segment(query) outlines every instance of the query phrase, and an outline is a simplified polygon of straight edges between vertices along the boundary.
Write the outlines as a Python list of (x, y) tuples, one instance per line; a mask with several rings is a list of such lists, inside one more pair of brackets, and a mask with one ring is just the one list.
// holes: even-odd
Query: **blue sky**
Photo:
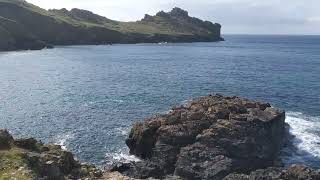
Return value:
[(142, 18), (145, 13), (154, 14), (161, 10), (169, 11), (172, 7), (180, 7), (188, 11), (190, 15), (215, 22), (220, 22), (223, 26), (223, 33), (228, 34), (320, 34), (320, 0), (56, 0), (52, 1), (44, 0), (26, 0), (46, 9), (57, 8), (65, 8), (70, 9), (75, 7), (89, 10), (112, 19), (126, 21), (134, 21)]

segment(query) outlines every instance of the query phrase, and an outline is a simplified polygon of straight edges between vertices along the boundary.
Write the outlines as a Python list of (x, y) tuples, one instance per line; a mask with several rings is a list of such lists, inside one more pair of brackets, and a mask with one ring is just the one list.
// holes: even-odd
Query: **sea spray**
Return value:
[(309, 116), (299, 112), (287, 112), (286, 118), (286, 122), (290, 125), (289, 133), (293, 136), (290, 140), (290, 144), (283, 150), (283, 159), (285, 164), (289, 165), (295, 163), (302, 163), (310, 165), (315, 167), (318, 166), (320, 159), (320, 138), (319, 134), (320, 124), (320, 117)]

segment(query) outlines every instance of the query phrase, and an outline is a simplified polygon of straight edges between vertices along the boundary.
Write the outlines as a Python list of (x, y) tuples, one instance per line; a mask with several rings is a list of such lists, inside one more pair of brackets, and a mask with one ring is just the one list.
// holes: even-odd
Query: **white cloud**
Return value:
[(318, 17), (313, 17), (307, 18), (307, 22), (312, 23), (320, 23), (320, 16)]
[(266, 1), (258, 0), (89, 0), (56, 0), (52, 1), (44, 0), (27, 0), (46, 9), (57, 8), (65, 8), (70, 9), (75, 7), (89, 10), (112, 19), (130, 21), (141, 19), (145, 13), (154, 14), (161, 9), (167, 11), (176, 6), (183, 8), (189, 11), (191, 15), (212, 21), (221, 23), (223, 26), (223, 32), (228, 33), (244, 33), (249, 34), (253, 33), (257, 34), (261, 33), (266, 34), (320, 34), (319, 24), (320, 10), (319, 12), (320, 0), (270, 0)]

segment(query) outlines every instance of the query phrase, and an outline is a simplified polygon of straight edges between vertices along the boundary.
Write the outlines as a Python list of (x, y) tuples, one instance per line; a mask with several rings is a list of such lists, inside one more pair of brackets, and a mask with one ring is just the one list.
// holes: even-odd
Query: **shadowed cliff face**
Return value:
[(30, 33), (25, 28), (25, 27), (18, 23), (9, 19), (4, 18), (0, 17), (0, 50), (5, 50), (9, 51), (10, 50), (27, 49), (31, 49), (35, 50), (42, 49), (49, 46), (45, 43)]
[[(4, 3), (0, 1), (0, 16), (15, 22), (19, 27), (15, 28), (13, 27), (8, 28), (7, 24), (2, 26), (7, 29), (13, 36), (18, 38), (21, 37), (26, 36), (29, 34), (33, 36), (35, 40), (40, 40), (50, 44), (68, 45), (71, 44), (95, 44), (106, 43), (119, 42), (121, 37), (121, 33), (108, 29), (96, 26), (88, 27), (82, 26), (78, 26), (58, 19), (51, 16), (34, 11), (13, 3)], [(20, 27), (23, 31), (16, 33), (11, 32), (16, 31)]]
[(212, 23), (195, 18), (189, 16), (187, 12), (178, 8), (174, 8), (170, 13), (161, 12), (154, 16), (147, 16), (143, 20), (135, 22), (124, 22), (114, 21), (85, 10), (77, 9), (73, 9), (69, 11), (65, 9), (57, 10), (51, 10), (47, 11), (24, 1), (16, 0), (9, 1), (5, 0), (0, 0), (0, 17), (1, 21), (9, 21), (14, 23), (16, 27), (2, 22), (0, 25), (0, 50), (31, 49), (40, 49), (45, 47), (49, 44), (58, 45), (104, 44), (117, 43), (144, 43), (167, 42), (183, 42), (218, 41), (223, 40), (220, 36), (221, 25)]

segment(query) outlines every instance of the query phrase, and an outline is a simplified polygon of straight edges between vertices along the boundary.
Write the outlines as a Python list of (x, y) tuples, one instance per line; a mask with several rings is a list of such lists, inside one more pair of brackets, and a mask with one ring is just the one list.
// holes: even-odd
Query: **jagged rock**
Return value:
[(136, 180), (133, 178), (131, 178), (123, 175), (118, 172), (109, 172), (111, 173), (106, 173), (103, 177), (102, 179), (111, 180)]
[(42, 171), (43, 175), (49, 179), (62, 180), (64, 179), (64, 175), (61, 171), (61, 170), (58, 166), (54, 161), (48, 161), (44, 163), (42, 167)]
[[(126, 176), (118, 172), (109, 172), (105, 173), (103, 177), (100, 179), (107, 180), (140, 180), (142, 179), (137, 179)], [(184, 180), (180, 177), (176, 176), (167, 176), (162, 179), (163, 180)], [(147, 179), (150, 180), (157, 180), (159, 179), (149, 178)]]
[(272, 167), (270, 168), (257, 170), (252, 172), (248, 175), (242, 174), (231, 174), (224, 178), (224, 180), (319, 180), (320, 178), (320, 172), (319, 170), (315, 170), (302, 165), (294, 165), (288, 168), (278, 168)]
[(9, 133), (7, 130), (0, 130), (0, 150), (5, 149), (6, 149), (10, 148), (10, 144), (13, 142), (13, 138)]
[(249, 176), (244, 174), (232, 174), (234, 173), (230, 174), (224, 178), (222, 179), (225, 180), (249, 180)]
[(144, 161), (131, 164), (120, 171), (126, 175), (137, 178), (145, 178), (149, 177), (160, 178), (173, 174), (185, 179), (221, 179), (231, 173), (238, 172), (249, 173), (250, 171), (275, 165), (275, 160), (279, 151), (282, 146), (285, 130), (285, 112), (271, 107), (268, 103), (257, 102), (237, 97), (224, 97), (220, 95), (215, 95), (200, 98), (190, 102), (187, 105), (173, 109), (170, 113), (146, 119), (144, 123), (138, 123), (134, 125), (126, 142), (132, 154), (141, 157)]
[(176, 7), (174, 8), (173, 9), (170, 13), (170, 15), (176, 16), (180, 16), (185, 17), (189, 16), (187, 11), (184, 10), (180, 8)]
[(288, 169), (284, 171), (280, 177), (280, 179), (301, 180), (301, 179), (310, 180), (308, 179), (315, 180), (319, 180), (320, 178), (320, 170), (315, 170), (310, 168), (303, 165), (293, 165)]
[[(32, 138), (27, 138), (29, 139), (18, 139), (14, 141), (14, 143), (17, 147), (33, 151), (39, 151), (39, 148), (42, 144), (41, 142), (40, 144), (36, 139)], [(39, 146), (38, 145), (39, 143)]]
[(223, 150), (216, 148), (209, 148), (206, 146), (199, 143), (195, 143), (195, 144), (182, 148), (180, 152), (179, 157), (176, 163), (176, 166), (174, 174), (179, 175), (187, 179), (220, 179), (224, 177), (237, 168), (237, 164), (236, 160), (231, 159), (225, 156)]

